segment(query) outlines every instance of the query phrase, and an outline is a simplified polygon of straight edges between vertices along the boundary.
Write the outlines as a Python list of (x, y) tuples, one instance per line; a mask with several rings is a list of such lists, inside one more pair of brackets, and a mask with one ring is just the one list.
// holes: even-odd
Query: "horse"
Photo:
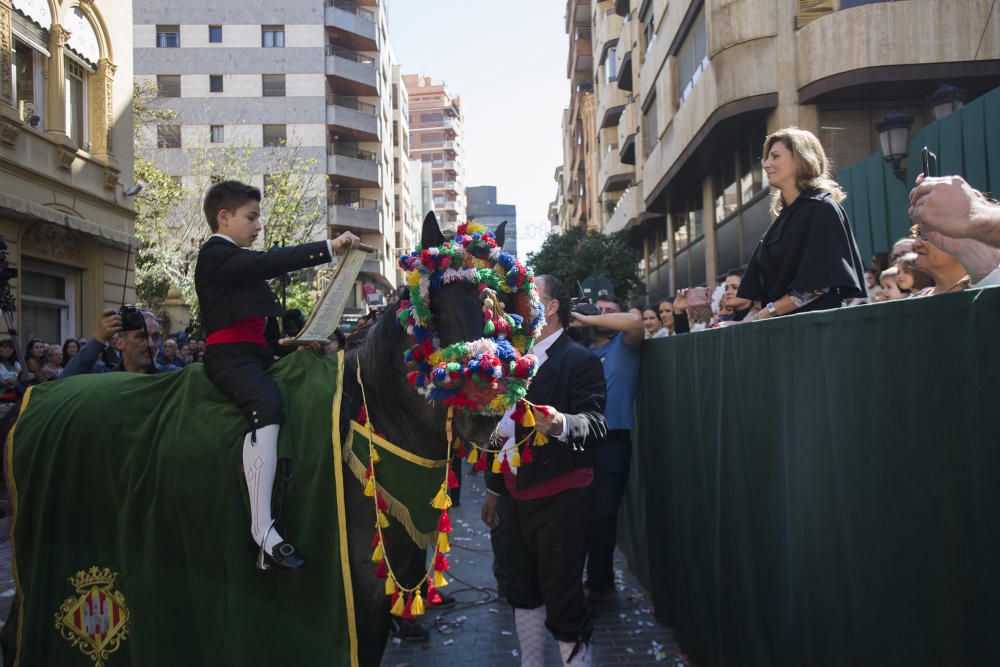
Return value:
[[(352, 379), (360, 365), (368, 415), (388, 440), (408, 451), (426, 458), (439, 460), (446, 457), (448, 446), (446, 435), (447, 408), (440, 403), (430, 403), (407, 383), (404, 357), (410, 338), (396, 321), (390, 304), (365, 331), (361, 341), (349, 339), (345, 363), (345, 391), (358, 405), (361, 398), (360, 388)], [(375, 577), (368, 547), (375, 518), (372, 500), (364, 496), (361, 484), (353, 484), (347, 490), (348, 526), (352, 576), (355, 583), (356, 615), (360, 631), (359, 662), (363, 665), (379, 666), (390, 630), (389, 598), (384, 593), (383, 582)], [(455, 283), (439, 287), (433, 298), (435, 315), (442, 347), (461, 341), (475, 340), (482, 337), (482, 304), (476, 287), (467, 283)], [(496, 427), (499, 418), (461, 413), (455, 417), (456, 435), (463, 440), (486, 443)], [(383, 532), (386, 550), (394, 563), (407, 564), (418, 548), (398, 523)], [(424, 248), (442, 245), (445, 239), (431, 212), (424, 221), (421, 244)], [(504, 229), (501, 225), (495, 233), (497, 245), (503, 247)], [(403, 289), (399, 297), (406, 298), (409, 294)]]
[[(224, 660), (232, 656), (224, 646), (260, 638), (226, 636), (229, 624), (224, 615), (234, 613), (273, 614), (275, 628), (287, 621), (288, 615), (299, 611), (295, 597), (316, 592), (296, 593), (302, 576), (298, 571), (254, 573), (248, 552), (244, 568), (233, 562), (243, 558), (245, 548), (233, 543), (245, 538), (245, 525), (231, 519), (237, 512), (231, 506), (217, 518), (229, 537), (197, 533), (198, 525), (175, 526), (176, 534), (146, 536), (147, 544), (137, 547), (123, 535), (143, 535), (142, 528), (135, 527), (135, 515), (145, 519), (143, 512), (133, 512), (113, 526), (96, 523), (95, 534), (69, 535), (71, 528), (56, 534), (65, 541), (64, 552), (78, 548), (91, 554), (84, 558), (97, 561), (96, 553), (122, 570), (122, 584), (117, 584), (112, 568), (81, 570), (69, 579), (81, 597), (68, 597), (56, 613), (56, 625), (66, 642), (100, 662), (113, 652), (133, 640), (156, 646), (160, 654), (168, 644), (156, 636), (147, 611), (142, 621), (129, 617), (133, 624), (126, 629), (125, 620), (129, 613), (125, 597), (114, 587), (148, 580), (150, 571), (172, 577), (178, 600), (158, 599), (155, 606), (167, 617), (179, 615), (199, 604), (200, 588), (192, 583), (187, 591), (188, 580), (203, 580), (214, 572), (233, 581), (221, 590), (218, 582), (208, 582), (217, 594), (204, 597), (206, 606), (220, 609), (210, 628), (193, 628), (188, 650), (201, 657), (217, 664), (230, 664)], [(454, 410), (438, 399), (445, 394), (414, 385), (413, 358), (406, 353), (413, 343), (412, 327), (403, 327), (399, 312), (405, 316), (415, 283), (401, 289), (396, 313), (391, 306), (361, 332), (350, 338), (339, 369), (342, 395), (338, 420), (341, 440), (348, 440), (350, 421), (361, 419), (362, 405), (368, 422), (380, 435), (400, 449), (425, 460), (444, 461), (452, 451), (449, 435), (475, 444), (489, 441), (501, 416), (497, 410)], [(199, 374), (197, 363), (192, 368), (154, 378), (110, 374), (85, 380), (72, 378), (54, 383), (52, 388), (42, 387), (37, 398), (29, 398), (24, 429), (41, 435), (22, 435), (18, 424), (8, 443), (8, 469), (12, 469), (15, 443), (21, 443), (20, 464), (35, 489), (20, 488), (21, 497), (48, 498), (38, 487), (60, 488), (75, 482), (71, 462), (63, 466), (61, 456), (77, 456), (76, 447), (63, 447), (45, 412), (32, 414), (31, 404), (41, 404), (40, 410), (49, 409), (45, 396), (69, 394), (71, 407), (78, 401), (82, 412), (109, 401), (121, 412), (127, 412), (142, 393), (162, 391), (156, 387), (200, 387), (205, 409), (230, 416), (226, 434), (220, 435), (207, 424), (190, 424), (186, 432), (194, 435), (211, 433), (213, 437), (238, 441), (240, 425), (237, 413)], [(325, 441), (295, 443), (299, 447), (322, 452), (338, 471), (343, 497), (335, 501), (341, 504), (345, 527), (339, 529), (347, 542), (339, 548), (341, 561), (347, 565), (353, 587), (352, 642), (357, 648), (357, 665), (379, 665), (388, 638), (390, 622), (390, 597), (386, 596), (385, 582), (377, 577), (372, 559), (372, 531), (378, 517), (375, 503), (345, 461), (329, 460), (329, 433)], [(147, 442), (121, 443), (128, 434), (102, 432), (103, 420), (98, 420), (88, 435), (95, 441), (112, 437), (117, 448), (113, 460), (102, 460), (104, 447), (88, 445), (101, 470), (112, 470), (111, 479), (97, 481), (111, 489), (111, 497), (140, 506), (150, 504), (149, 520), (170, 524), (172, 520), (189, 523), (192, 507), (203, 509), (205, 523), (210, 523), (217, 505), (231, 498), (212, 489), (193, 488), (184, 478), (184, 472), (228, 458), (213, 449), (203, 455), (200, 446), (186, 450), (193, 460), (181, 462), (189, 468), (162, 472), (143, 459), (143, 464), (129, 466), (118, 459), (135, 451), (141, 458), (151, 446)], [(517, 308), (511, 291), (484, 290), (482, 285), (468, 279), (434, 283), (426, 295), (433, 321), (427, 324), (435, 331), (435, 344), (442, 348), (484, 338), (484, 318), (504, 327), (502, 320), (513, 322), (504, 312), (514, 313)], [(50, 549), (52, 529), (47, 523), (51, 510), (24, 516), (17, 509), (16, 522), (35, 520), (41, 524), (35, 534), (16, 530), (15, 558), (19, 572), (25, 552), (29, 558)], [(400, 522), (394, 520), (381, 530), (381, 548), (397, 569), (403, 569), (418, 548)], [(292, 415), (295, 408), (329, 412), (329, 397), (298, 396), (298, 392), (286, 401), (290, 432), (304, 432), (308, 415)], [(333, 363), (311, 364), (303, 360), (309, 352), (298, 352), (282, 364), (294, 381), (324, 376)], [(307, 647), (295, 646), (294, 641), (308, 642), (317, 630), (291, 623), (282, 626), (296, 632), (286, 664), (310, 664)], [(438, 248), (448, 243), (432, 213), (424, 219), (420, 248)], [(290, 532), (297, 541), (295, 518), (310, 515), (302, 497), (286, 492)], [(156, 413), (145, 416), (145, 423), (157, 432), (178, 428), (161, 406)], [(89, 617), (90, 631), (79, 618), (85, 606), (99, 600), (110, 605), (103, 616)], [(40, 476), (35, 449), (42, 450), (52, 447), (56, 464), (45, 468), (46, 475)], [(58, 579), (57, 572), (69, 573), (64, 565), (58, 572), (38, 571), (28, 583), (41, 590), (43, 580)], [(40, 627), (45, 617), (51, 633), (51, 611), (35, 609), (33, 623)], [(87, 498), (82, 498), (78, 508), (59, 506), (55, 514), (76, 510), (91, 516), (95, 511), (85, 509)], [(275, 658), (251, 653), (239, 663), (272, 662)], [(322, 553), (305, 553), (312, 562), (305, 569), (330, 569), (318, 562)], [(134, 664), (157, 665), (152, 655), (133, 656)], [(45, 652), (56, 641), (38, 640), (32, 650)], [(204, 554), (199, 543), (208, 539), (216, 540), (216, 548)], [(163, 510), (163, 501), (185, 503), (183, 510)], [(494, 247), (503, 247), (504, 226), (496, 230)], [(290, 488), (300, 483), (295, 479), (315, 473), (296, 469)], [(231, 495), (239, 485), (234, 476), (225, 480)], [(262, 634), (267, 632), (266, 624), (242, 625)], [(203, 493), (203, 501), (192, 504), (186, 494)], [(500, 300), (493, 308), (501, 319), (492, 320), (487, 305)], [(18, 493), (13, 472), (8, 473), (16, 500)], [(531, 308), (540, 307), (530, 284)], [(142, 595), (142, 589), (127, 589), (132, 599)], [(42, 630), (22, 627), (22, 637)], [(72, 554), (62, 554), (62, 559), (73, 563)], [(49, 593), (49, 600), (57, 600), (62, 594)], [(522, 277), (531, 275), (518, 263)], [(491, 268), (485, 274), (496, 284)], [(284, 484), (277, 484), (276, 493), (280, 495)], [(34, 606), (57, 604), (47, 600)], [(44, 654), (50, 662), (57, 660), (50, 654)], [(70, 433), (71, 423), (60, 433)], [(170, 465), (176, 467), (178, 461), (169, 458)], [(329, 503), (333, 498), (312, 500)], [(80, 568), (91, 562), (79, 560)], [(72, 393), (80, 386), (81, 394)], [(198, 544), (194, 550), (188, 542)], [(411, 586), (416, 582), (399, 582)], [(249, 586), (249, 593), (240, 586)]]

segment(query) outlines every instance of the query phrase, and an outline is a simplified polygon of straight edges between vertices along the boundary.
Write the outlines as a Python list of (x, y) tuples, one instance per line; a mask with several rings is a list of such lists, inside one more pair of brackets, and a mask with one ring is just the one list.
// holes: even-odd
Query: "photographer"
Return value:
[(136, 373), (152, 373), (157, 371), (154, 360), (160, 337), (160, 324), (150, 312), (124, 306), (121, 310), (108, 309), (104, 310), (95, 334), (64, 369), (63, 378), (94, 372), (94, 366), (111, 341), (114, 334), (118, 333), (115, 343), (121, 357), (121, 363), (107, 370), (120, 370)]
[(599, 314), (591, 315), (572, 312), (572, 326), (593, 328), (594, 339), (590, 349), (602, 360), (607, 392), (606, 418), (608, 431), (605, 440), (594, 448), (594, 479), (593, 486), (594, 512), (588, 553), (586, 594), (592, 604), (613, 598), (616, 593), (613, 569), (613, 555), (615, 546), (618, 510), (625, 490), (631, 458), (631, 431), (634, 427), (633, 402), (639, 369), (640, 349), (644, 336), (642, 317), (633, 313), (623, 311), (622, 302), (615, 297), (605, 294), (597, 297), (596, 304)]

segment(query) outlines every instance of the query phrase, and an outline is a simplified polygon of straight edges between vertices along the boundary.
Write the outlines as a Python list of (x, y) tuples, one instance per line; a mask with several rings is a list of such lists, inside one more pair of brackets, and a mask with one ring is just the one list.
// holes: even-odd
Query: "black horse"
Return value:
[[(345, 363), (344, 390), (353, 405), (360, 405), (361, 393), (356, 383), (356, 368), (360, 364), (369, 415), (380, 432), (399, 447), (426, 458), (440, 460), (447, 456), (446, 422), (447, 408), (420, 395), (407, 383), (404, 352), (413, 342), (396, 320), (392, 303), (376, 321), (362, 332), (363, 340), (349, 340)], [(389, 599), (385, 594), (383, 582), (375, 578), (370, 545), (375, 516), (372, 500), (362, 494), (362, 485), (348, 483), (346, 501), (352, 578), (355, 583), (355, 601), (359, 635), (359, 660), (361, 665), (379, 665), (384, 650), (390, 626)], [(433, 290), (430, 302), (442, 347), (461, 341), (475, 340), (483, 337), (482, 304), (478, 290), (471, 283), (452, 283)], [(455, 434), (466, 440), (486, 443), (497, 425), (498, 417), (472, 416), (460, 413), (455, 416)], [(396, 521), (383, 531), (386, 550), (392, 562), (398, 566), (409, 562), (417, 547)], [(424, 248), (441, 245), (445, 239), (434, 216), (431, 212), (424, 220), (421, 243)], [(502, 247), (504, 240), (504, 224), (495, 231), (497, 246)]]

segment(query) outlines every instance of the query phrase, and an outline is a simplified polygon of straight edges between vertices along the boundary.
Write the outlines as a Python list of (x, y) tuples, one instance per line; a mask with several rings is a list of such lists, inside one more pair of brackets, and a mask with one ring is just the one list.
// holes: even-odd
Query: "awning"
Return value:
[(80, 232), (106, 240), (124, 247), (130, 246), (134, 248), (138, 247), (138, 241), (134, 234), (110, 228), (92, 221), (60, 211), (39, 203), (28, 201), (10, 194), (0, 192), (0, 215), (7, 217), (39, 221), (65, 226)]

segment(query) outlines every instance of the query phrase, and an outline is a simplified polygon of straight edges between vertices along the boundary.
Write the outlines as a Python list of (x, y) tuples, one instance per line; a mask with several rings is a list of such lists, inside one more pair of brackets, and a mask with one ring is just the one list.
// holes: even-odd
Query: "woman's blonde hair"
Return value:
[[(769, 135), (765, 140), (763, 154), (765, 160), (773, 145), (779, 141), (790, 151), (797, 166), (796, 186), (800, 192), (810, 189), (819, 189), (828, 192), (837, 203), (846, 199), (846, 195), (837, 182), (832, 178), (829, 161), (821, 144), (815, 135), (808, 131), (795, 127), (789, 127), (777, 131)], [(777, 190), (772, 197), (771, 210), (774, 215), (778, 215), (784, 206), (781, 191)]]

